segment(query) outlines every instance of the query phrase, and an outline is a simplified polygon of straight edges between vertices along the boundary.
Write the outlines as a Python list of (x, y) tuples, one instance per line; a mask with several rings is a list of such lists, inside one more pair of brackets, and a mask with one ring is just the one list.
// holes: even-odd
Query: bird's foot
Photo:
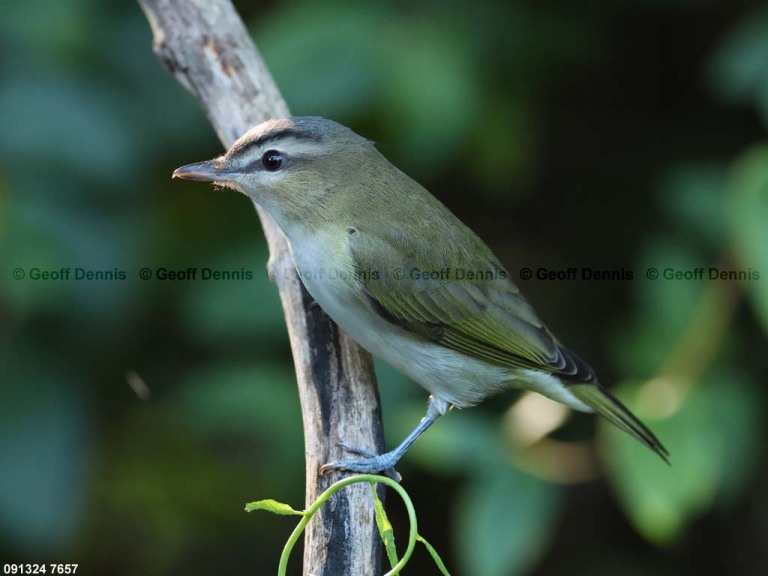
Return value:
[(400, 483), (402, 476), (396, 471), (394, 467), (402, 455), (396, 450), (379, 455), (371, 451), (365, 449), (349, 446), (343, 443), (336, 444), (347, 452), (361, 456), (360, 458), (346, 458), (330, 462), (322, 466), (319, 471), (320, 476), (330, 471), (345, 471), (366, 474), (382, 473)]
[(433, 396), (430, 396), (427, 412), (425, 416), (416, 427), (403, 441), (397, 448), (384, 454), (378, 455), (368, 450), (349, 446), (340, 442), (338, 446), (346, 451), (357, 455), (361, 458), (347, 458), (330, 462), (321, 467), (319, 473), (321, 475), (333, 470), (341, 470), (366, 474), (382, 473), (398, 482), (402, 481), (401, 477), (394, 467), (417, 438), (427, 429), (446, 411), (450, 408), (450, 404)]

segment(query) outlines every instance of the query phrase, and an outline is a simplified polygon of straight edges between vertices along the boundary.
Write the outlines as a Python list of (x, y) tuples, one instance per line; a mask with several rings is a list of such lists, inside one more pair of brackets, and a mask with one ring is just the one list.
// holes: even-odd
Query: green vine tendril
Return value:
[[(305, 529), (312, 517), (331, 496), (346, 486), (358, 483), (369, 483), (374, 494), (374, 501), (380, 505), (376, 506), (377, 522), (381, 536), (387, 547), (387, 554), (394, 566), (383, 576), (397, 576), (410, 559), (417, 541), (423, 543), (441, 571), (446, 576), (450, 576), (442, 561), (432, 546), (422, 537), (418, 534), (416, 514), (412, 501), (403, 487), (398, 483), (390, 478), (379, 475), (364, 474), (348, 477), (336, 482), (323, 492), (307, 510), (303, 511), (296, 510), (288, 505), (272, 500), (263, 500), (247, 504), (246, 511), (263, 510), (282, 515), (298, 515), (303, 517), (291, 534), (283, 549), (280, 559), (278, 570), (278, 576), (285, 576), (289, 558), (294, 546)], [(375, 486), (379, 483), (388, 486), (396, 491), (402, 499), (408, 513), (410, 529), (407, 547), (402, 557), (396, 562), (393, 537), (388, 521), (375, 493)], [(390, 534), (384, 535), (385, 525), (390, 529)]]

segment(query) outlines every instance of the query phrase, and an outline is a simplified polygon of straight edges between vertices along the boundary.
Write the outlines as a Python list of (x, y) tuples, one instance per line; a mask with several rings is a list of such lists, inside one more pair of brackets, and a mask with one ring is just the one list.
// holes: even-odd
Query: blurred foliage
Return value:
[[(729, 215), (728, 223), (730, 227), (735, 256), (743, 267), (753, 267), (761, 273), (768, 265), (768, 228), (766, 224), (766, 214), (768, 214), (768, 147), (764, 146), (748, 151), (741, 155), (735, 167), (730, 190)], [(763, 289), (755, 283), (750, 283), (747, 288), (748, 295), (752, 298), (755, 310), (761, 319), (763, 328), (768, 331), (768, 290)]]
[[(513, 274), (523, 266), (561, 270), (571, 266), (633, 270), (632, 282), (520, 281), (521, 288), (556, 334), (593, 363), (602, 380), (646, 420), (671, 450), (671, 468), (609, 426), (579, 414), (553, 424), (551, 434), (526, 445), (505, 426), (514, 396), (508, 393), (471, 410), (450, 414), (418, 441), (401, 465), (421, 525), (453, 574), (698, 574), (705, 571), (739, 574), (768, 573), (768, 512), (765, 432), (768, 308), (768, 10), (756, 1), (565, 2), (532, 0), (423, 3), (278, 0), (260, 5), (237, 3), (294, 113), (329, 116), (376, 140), (388, 158), (423, 183), (491, 244)], [(0, 467), (0, 560), (4, 562), (78, 562), (85, 574), (188, 574), (273, 572), (292, 520), (245, 515), (243, 503), (264, 497), (300, 503), (304, 493), (301, 417), (279, 300), (265, 273), (266, 250), (251, 203), (241, 196), (168, 179), (173, 168), (220, 153), (220, 147), (196, 102), (163, 70), (152, 53), (150, 29), (137, 5), (89, 0), (10, 1), (0, 20)], [(399, 441), (423, 414), (425, 393), (386, 365), (377, 364), (389, 444)], [(141, 268), (249, 270), (253, 279), (238, 281), (141, 281)], [(760, 278), (738, 281), (647, 279), (645, 270), (712, 268), (755, 271)], [(123, 281), (31, 280), (30, 270), (77, 269), (126, 272)], [(411, 560), (414, 574), (437, 573), (423, 549)], [(405, 513), (392, 501), (388, 513), (397, 534), (407, 531)]]

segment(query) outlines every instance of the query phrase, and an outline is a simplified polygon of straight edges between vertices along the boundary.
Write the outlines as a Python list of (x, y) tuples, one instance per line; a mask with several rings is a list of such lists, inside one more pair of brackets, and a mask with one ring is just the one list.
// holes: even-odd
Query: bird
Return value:
[(221, 157), (177, 168), (172, 177), (207, 182), (245, 194), (269, 213), (287, 238), (295, 270), (312, 298), (352, 339), (429, 391), (426, 415), (395, 449), (381, 454), (340, 443), (352, 456), (326, 463), (319, 472), (340, 471), (396, 475), (395, 466), (418, 437), (451, 408), (468, 408), (505, 389), (520, 389), (536, 392), (578, 411), (597, 413), (669, 462), (669, 452), (648, 427), (599, 382), (592, 367), (559, 341), (541, 320), (491, 249), (438, 199), (386, 159), (374, 143), (341, 124), (321, 117), (299, 116), (268, 120), (249, 129)]

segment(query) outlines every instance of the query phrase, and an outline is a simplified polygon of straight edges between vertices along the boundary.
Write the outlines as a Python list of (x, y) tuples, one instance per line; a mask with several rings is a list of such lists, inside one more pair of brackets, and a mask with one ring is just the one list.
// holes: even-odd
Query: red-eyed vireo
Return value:
[(430, 392), (427, 414), (411, 434), (394, 450), (382, 455), (344, 446), (359, 457), (332, 462), (322, 468), (368, 473), (392, 470), (408, 448), (434, 421), (452, 407), (466, 408), (501, 390), (512, 388), (532, 390), (577, 410), (597, 412), (666, 459), (669, 454), (659, 440), (623, 404), (599, 384), (591, 367), (564, 346), (544, 325), (489, 248), (429, 192), (390, 163), (371, 142), (338, 123), (318, 117), (295, 117), (267, 121), (246, 132), (221, 158), (180, 167), (172, 176), (193, 180), (209, 181), (244, 193), (268, 212), (288, 238), (294, 265), (309, 293), (337, 324), (362, 346), (410, 377)]

